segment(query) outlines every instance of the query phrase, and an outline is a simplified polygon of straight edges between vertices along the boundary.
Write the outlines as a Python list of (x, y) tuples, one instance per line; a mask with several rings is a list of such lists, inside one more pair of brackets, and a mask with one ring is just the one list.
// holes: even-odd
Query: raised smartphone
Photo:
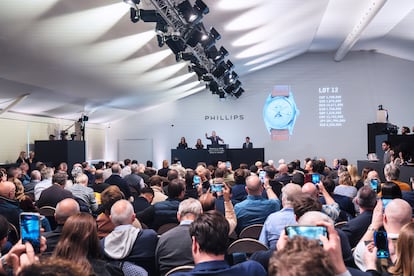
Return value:
[(26, 212), (24, 212), (20, 214), (20, 229), (22, 241), (23, 245), (26, 242), (30, 242), (32, 245), (36, 253), (40, 253), (40, 234), (41, 222), (41, 218), (40, 214), (36, 213)]
[(377, 248), (377, 258), (387, 258), (391, 255), (389, 255), (388, 244), (387, 233), (384, 231), (378, 231), (374, 232), (374, 239), (375, 245)]
[(376, 179), (371, 179), (370, 184), (371, 187), (377, 194), (378, 190), (378, 185), (379, 181)]
[(320, 240), (320, 236), (324, 236), (327, 237), (328, 235), (327, 228), (324, 226), (312, 226), (298, 225), (294, 225), (292, 226), (286, 226), (285, 229), (286, 233), (289, 238), (293, 238), (293, 237), (298, 235), (301, 236), (311, 239)]
[(315, 184), (319, 183), (320, 181), (320, 175), (318, 174), (312, 174), (312, 183)]
[(259, 178), (262, 184), (263, 182), (264, 184), (266, 173), (266, 171), (263, 171), (263, 170), (259, 172)]
[(214, 183), (216, 184), (211, 184), (210, 187), (210, 192), (214, 193), (215, 192), (222, 192), (223, 190), (223, 188), (224, 184), (220, 183)]
[(196, 188), (197, 188), (201, 181), (201, 180), (200, 176), (195, 175), (193, 178), (193, 187)]

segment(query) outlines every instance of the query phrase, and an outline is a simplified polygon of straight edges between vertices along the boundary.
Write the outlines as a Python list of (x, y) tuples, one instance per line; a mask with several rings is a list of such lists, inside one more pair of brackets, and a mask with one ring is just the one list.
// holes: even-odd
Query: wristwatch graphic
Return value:
[(296, 119), (299, 114), (299, 110), (297, 108), (289, 85), (276, 85), (266, 100), (263, 110), (263, 116), (266, 127), (270, 134), (272, 140), (288, 140), (290, 135), (292, 135), (293, 129)]

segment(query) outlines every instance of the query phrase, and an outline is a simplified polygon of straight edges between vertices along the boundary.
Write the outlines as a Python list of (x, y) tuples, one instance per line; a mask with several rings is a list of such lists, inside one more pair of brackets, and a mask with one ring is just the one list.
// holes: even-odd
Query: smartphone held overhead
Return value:
[(312, 174), (312, 183), (315, 184), (319, 183), (320, 181), (320, 175), (318, 174)]
[(302, 236), (307, 238), (310, 239), (320, 240), (320, 237), (323, 236), (327, 237), (328, 235), (327, 228), (324, 226), (313, 226), (297, 225), (293, 225), (291, 226), (286, 226), (285, 229), (286, 233), (289, 238), (293, 238), (295, 236)]
[(40, 214), (36, 213), (24, 212), (20, 214), (20, 229), (22, 241), (23, 243), (28, 242), (30, 242), (34, 249), (36, 253), (40, 253), (40, 234), (41, 222), (41, 218)]
[(216, 184), (211, 184), (210, 186), (210, 190), (212, 193), (217, 192), (221, 192), (223, 191), (223, 187), (225, 185), (221, 183), (214, 183)]
[(384, 231), (376, 231), (374, 234), (374, 241), (375, 245), (377, 248), (377, 258), (387, 258), (391, 255), (389, 255), (388, 244), (387, 233)]

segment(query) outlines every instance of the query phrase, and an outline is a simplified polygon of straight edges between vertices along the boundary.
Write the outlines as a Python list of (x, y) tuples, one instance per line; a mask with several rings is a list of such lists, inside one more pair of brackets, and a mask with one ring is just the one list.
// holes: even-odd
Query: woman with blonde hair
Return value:
[(352, 199), (356, 196), (357, 192), (356, 186), (355, 188), (352, 181), (350, 173), (348, 171), (344, 171), (339, 174), (338, 181), (339, 185), (335, 187), (334, 191), (334, 195), (335, 194), (346, 196)]
[(364, 185), (363, 181), (358, 173), (358, 171), (357, 166), (353, 165), (354, 164), (349, 164), (347, 167), (347, 171), (349, 172), (351, 179), (352, 182), (354, 187), (358, 187), (356, 188), (358, 189)]

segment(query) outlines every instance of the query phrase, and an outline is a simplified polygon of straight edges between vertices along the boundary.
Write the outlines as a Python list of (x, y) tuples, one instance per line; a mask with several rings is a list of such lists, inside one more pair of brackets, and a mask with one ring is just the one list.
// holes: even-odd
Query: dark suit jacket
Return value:
[(63, 226), (64, 225), (57, 225), (56, 229), (52, 231), (48, 232), (45, 232), (43, 235), (46, 239), (47, 248), (45, 252), (51, 254), (54, 250), (60, 238), (62, 232)]
[(131, 194), (130, 188), (129, 187), (127, 183), (120, 175), (116, 174), (112, 174), (109, 178), (105, 180), (105, 183), (107, 183), (111, 185), (115, 185), (119, 187), (119, 188), (124, 194), (126, 199), (130, 198)]
[(341, 229), (348, 237), (351, 248), (354, 248), (367, 230), (369, 226), (371, 223), (373, 211), (369, 210), (371, 211), (366, 211), (354, 218), (349, 221)]
[(254, 143), (250, 142), (247, 144), (248, 143), (243, 143), (243, 149), (252, 149), (253, 148), (253, 144)]
[(51, 184), (53, 185), (43, 191), (39, 199), (36, 203), (37, 207), (48, 206), (56, 207), (57, 203), (66, 198), (74, 198), (72, 194), (73, 193), (68, 190), (66, 190), (61, 187), (57, 184)]

